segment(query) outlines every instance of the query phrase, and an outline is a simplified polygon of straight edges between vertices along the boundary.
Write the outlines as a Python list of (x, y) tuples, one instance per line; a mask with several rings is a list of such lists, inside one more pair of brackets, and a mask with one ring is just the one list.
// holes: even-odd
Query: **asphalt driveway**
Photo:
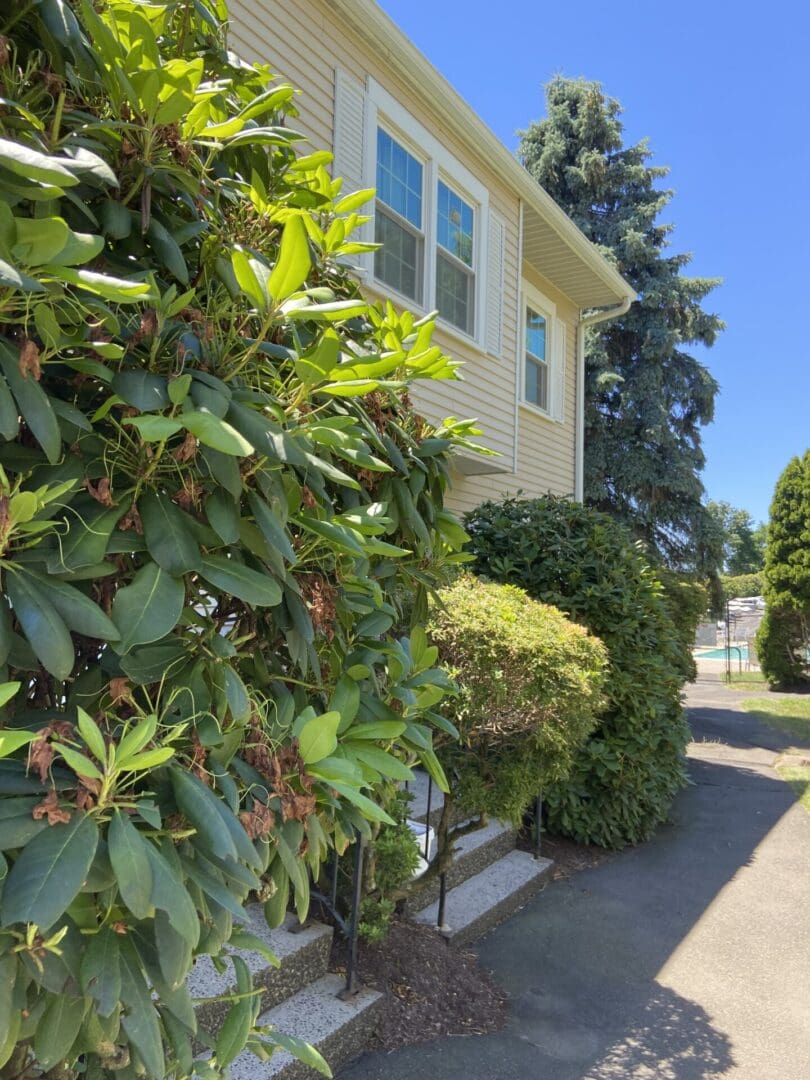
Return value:
[(779, 752), (792, 741), (766, 729), (738, 708), (745, 693), (701, 682), (689, 690), (690, 719), (695, 739), (690, 749), (691, 786), (678, 797), (671, 820), (648, 844), (623, 852), (565, 882), (555, 882), (512, 919), (479, 942), (479, 957), (511, 995), (511, 1016), (506, 1029), (494, 1035), (449, 1038), (387, 1054), (369, 1054), (341, 1073), (341, 1080), (695, 1080), (724, 1076), (740, 1080), (808, 1080), (810, 1076), (810, 818), (771, 767)]

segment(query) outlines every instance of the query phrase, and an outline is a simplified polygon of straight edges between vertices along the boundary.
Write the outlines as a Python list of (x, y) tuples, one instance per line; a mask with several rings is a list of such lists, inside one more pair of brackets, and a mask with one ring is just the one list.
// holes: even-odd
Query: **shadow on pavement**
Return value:
[[(795, 802), (789, 787), (764, 768), (742, 761), (690, 760), (691, 786), (677, 798), (671, 820), (648, 844), (622, 852), (598, 866), (549, 887), (518, 914), (479, 942), (477, 952), (511, 996), (511, 1013), (506, 1030), (493, 1035), (449, 1038), (385, 1054), (369, 1054), (340, 1074), (343, 1080), (610, 1080), (708, 1080), (734, 1068), (731, 1035), (717, 1027), (698, 1001), (688, 1000), (656, 981), (662, 968), (732, 878), (751, 861), (754, 851)], [(746, 715), (730, 709), (697, 707), (690, 715), (698, 738), (717, 738), (732, 746), (759, 746), (782, 739)], [(739, 963), (745, 971), (747, 943), (740, 914), (730, 913), (742, 923), (723, 938), (740, 951)], [(694, 957), (700, 987), (701, 957)]]

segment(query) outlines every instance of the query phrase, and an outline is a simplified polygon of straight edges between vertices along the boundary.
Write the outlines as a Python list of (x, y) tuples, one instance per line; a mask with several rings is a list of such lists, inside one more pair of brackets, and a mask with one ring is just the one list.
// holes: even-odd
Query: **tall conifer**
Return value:
[(521, 135), (520, 153), (527, 169), (617, 266), (640, 296), (628, 313), (589, 332), (586, 348), (585, 498), (588, 503), (619, 518), (675, 568), (717, 569), (721, 561), (720, 540), (703, 504), (701, 428), (712, 420), (717, 384), (705, 366), (684, 350), (692, 344), (711, 345), (724, 324), (701, 307), (719, 279), (685, 277), (683, 271), (691, 256), (668, 251), (672, 226), (657, 221), (674, 194), (656, 185), (669, 168), (650, 164), (651, 153), (646, 141), (624, 146), (620, 103), (606, 96), (599, 83), (557, 77), (546, 88), (547, 118), (533, 123)]

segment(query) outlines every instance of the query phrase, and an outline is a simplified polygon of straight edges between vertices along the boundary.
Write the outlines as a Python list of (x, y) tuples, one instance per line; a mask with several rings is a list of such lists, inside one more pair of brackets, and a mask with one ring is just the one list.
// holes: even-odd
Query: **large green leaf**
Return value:
[(79, 1033), (88, 1003), (83, 997), (72, 997), (66, 994), (55, 994), (50, 997), (36, 1029), (33, 1045), (34, 1053), (39, 1066), (45, 1070), (49, 1070), (66, 1059)]
[(80, 971), (80, 981), (83, 992), (94, 999), (99, 1014), (103, 1017), (109, 1017), (119, 1003), (121, 988), (121, 978), (119, 962), (119, 947), (118, 936), (111, 928), (104, 926), (86, 940), (86, 946), (82, 957)]
[(144, 838), (126, 815), (117, 810), (112, 817), (108, 833), (109, 857), (116, 876), (119, 891), (125, 904), (137, 919), (146, 919), (153, 911), (151, 896), (153, 887), (152, 866), (148, 851), (149, 841)]
[(73, 645), (68, 629), (55, 607), (45, 595), (37, 588), (26, 574), (10, 570), (6, 576), (6, 587), (16, 616), (25, 636), (44, 668), (57, 679), (64, 680), (70, 675), (75, 661)]
[(69, 629), (89, 637), (112, 641), (118, 640), (119, 632), (110, 618), (88, 597), (76, 587), (53, 577), (49, 577), (33, 572), (32, 576), (37, 590), (52, 604)]
[(134, 645), (151, 643), (164, 637), (177, 625), (182, 613), (185, 597), (185, 590), (182, 580), (171, 576), (155, 563), (150, 562), (139, 570), (131, 584), (119, 590), (112, 605), (112, 617), (121, 637), (120, 644), (116, 644), (116, 652), (127, 653)]
[(138, 1055), (148, 1075), (154, 1080), (165, 1080), (165, 1063), (158, 1015), (135, 948), (128, 937), (122, 937), (120, 943), (121, 1000), (125, 1007), (122, 1024)]
[(68, 534), (61, 540), (57, 549), (48, 557), (47, 564), (48, 571), (53, 574), (73, 572), (100, 564), (104, 558), (114, 527), (125, 511), (124, 507), (106, 509), (95, 502), (90, 508), (83, 504), (70, 509)]
[(217, 796), (194, 775), (176, 768), (171, 768), (171, 779), (178, 807), (195, 828), (205, 846), (220, 858), (237, 860), (237, 848), (220, 814)]
[(268, 281), (268, 290), (276, 306), (285, 300), (303, 284), (311, 268), (311, 258), (306, 230), (300, 216), (287, 218), (283, 231), (277, 261)]
[(183, 513), (166, 495), (147, 491), (139, 500), (138, 506), (142, 521), (147, 548), (157, 564), (170, 575), (177, 576), (197, 568), (200, 560), (200, 550), (186, 523)]
[(0, 341), (0, 366), (22, 414), (32, 434), (44, 451), (50, 463), (54, 464), (59, 461), (62, 451), (62, 439), (57, 419), (48, 397), (33, 375), (24, 376), (20, 370), (18, 359), (4, 341)]
[(329, 1079), (333, 1076), (331, 1069), (318, 1050), (298, 1037), (281, 1032), (274, 1028), (268, 1036), (268, 1042), (272, 1045), (277, 1045), (288, 1051), (294, 1058)]
[(188, 891), (168, 862), (160, 853), (153, 844), (148, 844), (148, 855), (152, 870), (152, 904), (166, 913), (172, 925), (184, 938), (192, 949), (197, 946), (200, 934), (200, 926), (198, 914)]
[(231, 595), (254, 607), (275, 606), (281, 602), (282, 594), (281, 586), (269, 575), (260, 573), (235, 560), (220, 556), (210, 555), (202, 558), (200, 568), (201, 575), (207, 582), (227, 595)]
[(226, 455), (244, 457), (254, 452), (251, 443), (226, 421), (205, 409), (196, 410), (189, 410), (182, 413), (179, 417), (185, 427), (205, 445)]
[(337, 747), (337, 733), (340, 720), (340, 713), (333, 711), (312, 718), (305, 723), (298, 734), (299, 750), (302, 760), (306, 763), (315, 763), (332, 754)]
[(0, 165), (19, 176), (63, 188), (78, 184), (78, 179), (65, 165), (64, 161), (59, 161), (28, 146), (2, 138), (0, 142)]
[(112, 389), (128, 404), (143, 412), (150, 412), (164, 409), (170, 405), (166, 378), (148, 371), (137, 369), (126, 369), (116, 373), (112, 381)]
[(75, 812), (69, 823), (53, 825), (33, 838), (20, 853), (7, 878), (0, 905), (0, 918), (4, 925), (20, 922), (35, 924), (43, 930), (50, 928), (65, 911), (80, 890), (94, 857), (98, 841), (98, 829), (94, 818)]

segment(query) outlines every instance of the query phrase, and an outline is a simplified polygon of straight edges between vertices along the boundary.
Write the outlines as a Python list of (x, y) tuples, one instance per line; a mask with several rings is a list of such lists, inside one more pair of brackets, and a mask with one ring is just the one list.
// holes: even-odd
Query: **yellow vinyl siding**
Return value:
[[(480, 441), (500, 455), (497, 474), (456, 477), (447, 504), (459, 513), (491, 497), (520, 488), (533, 495), (550, 491), (566, 495), (574, 491), (575, 431), (575, 326), (578, 313), (570, 300), (521, 260), (518, 248), (520, 203), (514, 191), (475, 154), (475, 150), (450, 136), (430, 109), (389, 73), (385, 55), (375, 55), (347, 33), (322, 0), (231, 0), (231, 48), (248, 61), (263, 63), (302, 92), (295, 99), (300, 116), (289, 121), (316, 149), (333, 146), (336, 70), (342, 69), (364, 85), (370, 75), (428, 130), (442, 130), (442, 140), (449, 152), (488, 189), (491, 208), (505, 224), (502, 348), (500, 358), (487, 355), (479, 346), (439, 327), (435, 340), (451, 355), (464, 363), (462, 383), (416, 383), (413, 394), (415, 406), (434, 422), (448, 415), (478, 418), (484, 433)], [(517, 313), (522, 273), (557, 304), (558, 316), (567, 323), (565, 423), (555, 423), (516, 407), (518, 333), (522, 336), (522, 313)], [(514, 448), (517, 441), (517, 473), (514, 469)], [(368, 287), (369, 296), (381, 295)], [(519, 430), (515, 439), (516, 413)]]

